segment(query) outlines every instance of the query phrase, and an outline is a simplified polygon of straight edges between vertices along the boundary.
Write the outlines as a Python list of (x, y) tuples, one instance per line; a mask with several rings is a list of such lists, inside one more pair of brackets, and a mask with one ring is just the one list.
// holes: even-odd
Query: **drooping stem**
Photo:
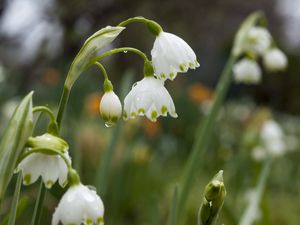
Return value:
[(141, 23), (146, 24), (149, 29), (151, 32), (152, 33), (157, 36), (163, 29), (162, 28), (158, 23), (152, 20), (147, 19), (143, 17), (132, 17), (134, 18), (130, 18), (124, 21), (117, 25), (120, 26), (125, 27), (127, 25), (131, 23), (137, 22)]
[(56, 119), (53, 113), (48, 107), (44, 106), (37, 106), (33, 108), (33, 113), (39, 112), (43, 112), (47, 113), (52, 121), (56, 121)]
[(214, 101), (212, 106), (208, 115), (205, 119), (204, 123), (199, 123), (198, 127), (196, 132), (195, 139), (191, 152), (184, 169), (179, 194), (178, 200), (177, 215), (177, 222), (182, 217), (185, 207), (186, 202), (191, 188), (196, 176), (198, 170), (199, 162), (200, 157), (204, 155), (205, 149), (209, 140), (210, 134), (214, 125), (217, 116), (226, 95), (232, 79), (232, 67), (236, 60), (236, 55), (235, 57), (232, 53), (223, 71), (219, 82), (216, 89), (216, 93)]
[(15, 223), (17, 211), (17, 207), (19, 199), (20, 192), (21, 190), (22, 178), (22, 174), (21, 171), (18, 175), (17, 180), (16, 187), (15, 185), (15, 190), (14, 194), (11, 208), (9, 216), (8, 225), (14, 225)]
[(101, 63), (97, 62), (94, 63), (94, 64), (99, 67), (103, 74), (104, 78), (104, 79), (108, 79), (108, 76), (106, 71), (104, 67)]
[(130, 47), (122, 47), (120, 48), (116, 48), (108, 51), (99, 56), (95, 57), (90, 64), (90, 65), (96, 63), (94, 62), (99, 61), (106, 57), (110, 56), (110, 55), (118, 53), (123, 52), (123, 53), (132, 52), (138, 55), (143, 58), (144, 61), (149, 61), (147, 55), (138, 49)]

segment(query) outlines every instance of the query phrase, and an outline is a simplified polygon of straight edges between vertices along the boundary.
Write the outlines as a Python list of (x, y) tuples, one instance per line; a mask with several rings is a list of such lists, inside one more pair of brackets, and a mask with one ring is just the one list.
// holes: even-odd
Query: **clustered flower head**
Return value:
[(256, 61), (262, 56), (264, 66), (268, 71), (273, 72), (281, 71), (286, 69), (288, 63), (287, 58), (283, 52), (276, 47), (274, 45), (271, 34), (269, 32), (266, 28), (258, 26), (254, 26), (248, 30), (243, 47), (243, 51), (246, 56), (238, 61), (233, 67), (233, 71), (234, 79), (237, 83), (256, 84), (260, 83), (262, 73), (258, 63)]
[[(200, 66), (197, 60), (196, 55), (190, 46), (181, 38), (173, 34), (162, 31), (160, 27), (155, 31), (156, 37), (153, 47), (151, 51), (152, 61), (145, 60), (144, 69), (144, 78), (141, 80), (135, 83), (130, 91), (126, 96), (124, 100), (123, 118), (126, 120), (135, 118), (138, 116), (146, 116), (150, 121), (155, 122), (159, 116), (167, 116), (168, 112), (171, 117), (178, 118), (172, 98), (164, 85), (165, 79), (174, 80), (179, 72), (183, 73), (188, 71), (188, 69), (195, 69)], [(119, 98), (112, 90), (112, 85), (110, 82), (110, 87), (105, 92), (100, 103), (100, 113), (106, 124), (107, 125), (112, 125), (116, 123), (121, 114), (121, 104)]]

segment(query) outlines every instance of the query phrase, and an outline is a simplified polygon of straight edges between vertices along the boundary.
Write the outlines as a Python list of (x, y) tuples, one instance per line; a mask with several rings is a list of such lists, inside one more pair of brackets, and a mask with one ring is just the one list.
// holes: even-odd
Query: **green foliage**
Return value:
[(14, 170), (16, 166), (16, 163), (26, 143), (32, 132), (33, 125), (32, 106), (32, 98), (33, 92), (30, 92), (21, 102), (15, 111), (1, 139), (0, 144), (0, 199), (2, 199), (4, 195), (9, 182), (10, 182)]

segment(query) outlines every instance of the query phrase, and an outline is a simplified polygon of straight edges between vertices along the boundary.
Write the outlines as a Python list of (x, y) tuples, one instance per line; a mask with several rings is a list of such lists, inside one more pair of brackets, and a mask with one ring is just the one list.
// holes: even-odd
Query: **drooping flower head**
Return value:
[(105, 122), (106, 126), (110, 126), (114, 124), (118, 121), (122, 114), (122, 106), (118, 96), (112, 91), (109, 91), (104, 94), (101, 100), (99, 108), (101, 116)]
[[(23, 185), (28, 185), (33, 183), (41, 176), (47, 188), (51, 188), (54, 183), (58, 180), (60, 185), (63, 187), (67, 184), (68, 168), (66, 164), (66, 160), (70, 165), (71, 159), (68, 153), (68, 144), (62, 139), (58, 137), (48, 133), (42, 135), (34, 137), (30, 137), (26, 145), (28, 148), (25, 153), (29, 152), (36, 149), (48, 149), (47, 151), (51, 152), (51, 150), (64, 154), (61, 156), (57, 154), (48, 154), (45, 152), (33, 152), (26, 157), (17, 165), (16, 172), (22, 171), (23, 181)], [(64, 156), (64, 159), (61, 157)]]
[(254, 26), (248, 31), (247, 38), (245, 45), (245, 51), (249, 51), (257, 54), (262, 55), (264, 54), (266, 50), (268, 50), (271, 44), (272, 39), (270, 34), (268, 30), (266, 28), (262, 27)]
[(101, 225), (105, 223), (103, 218), (104, 214), (104, 206), (101, 198), (97, 195), (96, 191), (92, 190), (85, 186), (80, 183), (79, 184), (71, 186), (63, 196), (60, 201), (53, 215), (52, 220), (52, 225), (58, 225), (60, 221), (64, 225), (79, 225), (83, 223), (86, 225), (90, 225), (94, 224)]
[(277, 48), (273, 48), (269, 50), (263, 55), (263, 63), (267, 70), (276, 72), (277, 71), (283, 70), (287, 67), (288, 61), (286, 55), (279, 49)]
[(146, 116), (150, 120), (154, 122), (161, 115), (166, 117), (168, 112), (172, 117), (176, 118), (177, 116), (172, 98), (165, 87), (163, 81), (159, 80), (152, 76), (146, 76), (140, 81), (135, 84), (125, 98), (124, 103), (124, 112), (123, 116), (125, 120), (130, 118), (134, 118), (137, 116)]
[[(54, 183), (58, 180), (59, 184), (63, 187), (67, 184), (67, 180), (68, 170), (67, 166), (64, 160), (58, 155), (49, 155), (41, 153), (33, 153), (27, 157), (19, 163), (16, 170), (17, 172), (21, 170), (23, 178), (23, 184), (28, 185), (33, 183), (41, 176), (47, 188), (51, 188)], [(63, 153), (67, 159), (68, 158), (71, 163), (70, 155), (69, 157), (68, 152)]]
[(152, 62), (154, 67), (155, 75), (160, 79), (164, 80), (168, 79), (173, 80), (176, 76), (178, 72), (187, 72), (188, 68), (194, 69), (200, 66), (197, 61), (195, 53), (192, 49), (184, 40), (177, 36), (173, 34), (167, 32), (161, 31), (156, 38), (153, 47), (151, 51), (152, 58)]
[(261, 78), (261, 70), (259, 66), (256, 62), (256, 61), (248, 59), (242, 59), (233, 66), (233, 70), (234, 80), (239, 83), (254, 84), (256, 84), (260, 82)]

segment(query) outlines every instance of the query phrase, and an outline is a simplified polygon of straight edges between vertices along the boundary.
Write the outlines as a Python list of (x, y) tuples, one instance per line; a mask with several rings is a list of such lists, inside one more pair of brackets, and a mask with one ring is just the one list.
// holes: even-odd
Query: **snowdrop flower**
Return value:
[(118, 96), (111, 90), (111, 91), (105, 93), (102, 98), (99, 107), (101, 116), (105, 122), (106, 126), (110, 126), (114, 125), (118, 121), (121, 116), (122, 112), (122, 106)]
[(270, 71), (277, 71), (284, 70), (287, 66), (288, 61), (286, 56), (282, 51), (277, 48), (275, 48), (268, 50), (263, 56), (263, 62), (265, 67)]
[(58, 225), (60, 221), (64, 225), (79, 225), (83, 222), (85, 225), (100, 224), (104, 224), (104, 218), (103, 220), (104, 210), (104, 206), (101, 198), (97, 195), (96, 191), (92, 190), (85, 186), (80, 183), (79, 184), (71, 186), (63, 196), (60, 201), (57, 208), (56, 208), (52, 218), (52, 225)]
[(187, 72), (188, 68), (194, 69), (200, 66), (197, 61), (196, 56), (194, 52), (191, 48), (184, 40), (177, 36), (173, 34), (161, 31), (156, 38), (153, 47), (151, 51), (152, 58), (152, 62), (154, 67), (155, 75), (160, 79), (164, 80), (168, 79), (173, 80), (176, 76), (178, 72)]
[(270, 47), (271, 43), (271, 36), (267, 29), (266, 29), (262, 27), (253, 27), (248, 31), (247, 40), (245, 46), (245, 50), (248, 51), (256, 53), (260, 55), (262, 55)]
[(125, 120), (130, 118), (134, 118), (137, 116), (145, 116), (151, 121), (155, 122), (157, 118), (161, 115), (166, 117), (168, 112), (172, 117), (176, 118), (177, 116), (172, 98), (165, 87), (163, 81), (159, 80), (152, 76), (146, 76), (140, 81), (135, 84), (125, 98), (124, 103), (124, 113), (123, 115)]
[(248, 59), (242, 59), (233, 66), (233, 72), (235, 81), (239, 83), (254, 84), (256, 84), (260, 82), (261, 80), (261, 70), (259, 66), (256, 62), (256, 61)]
[(279, 156), (283, 154), (286, 150), (286, 145), (284, 139), (284, 135), (282, 130), (278, 123), (277, 123), (273, 120), (267, 120), (262, 126), (260, 134), (262, 142), (265, 147), (270, 154), (274, 156)]
[[(58, 155), (49, 155), (41, 153), (32, 153), (20, 162), (17, 167), (16, 172), (22, 171), (23, 180), (23, 184), (28, 185), (33, 183), (41, 176), (47, 188), (51, 188), (54, 183), (58, 180), (59, 184), (63, 187), (67, 184), (68, 180), (67, 181), (68, 173), (68, 168), (64, 160)], [(71, 164), (70, 155), (69, 157), (67, 150), (64, 154)]]

